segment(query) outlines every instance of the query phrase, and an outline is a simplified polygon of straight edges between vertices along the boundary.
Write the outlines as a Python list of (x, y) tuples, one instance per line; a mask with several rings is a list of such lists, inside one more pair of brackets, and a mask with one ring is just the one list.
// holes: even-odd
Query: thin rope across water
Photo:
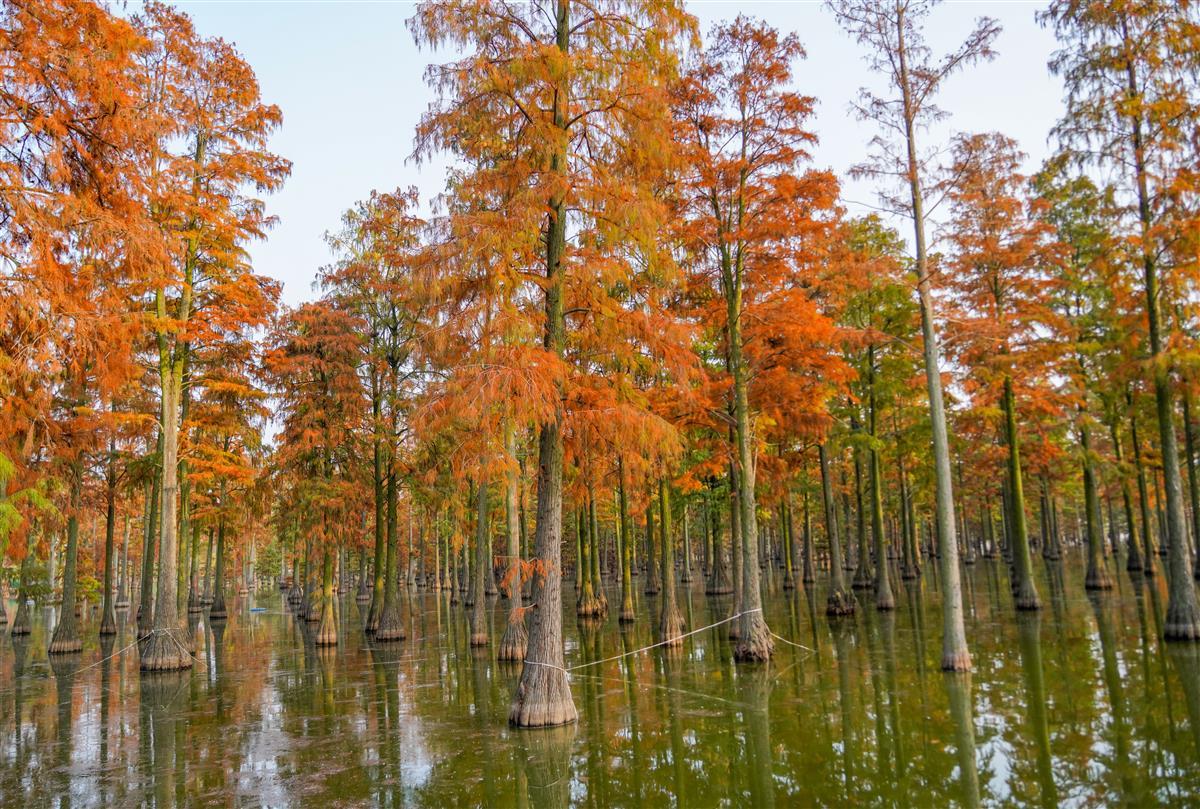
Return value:
[(566, 668), (553, 664), (525, 659), (523, 662), (530, 665), (546, 667), (559, 670), (570, 676), (571, 672), (613, 661), (654, 649), (725, 624), (749, 614), (762, 611), (760, 607), (734, 614), (716, 622), (638, 649), (633, 650), (599, 660), (584, 663)]

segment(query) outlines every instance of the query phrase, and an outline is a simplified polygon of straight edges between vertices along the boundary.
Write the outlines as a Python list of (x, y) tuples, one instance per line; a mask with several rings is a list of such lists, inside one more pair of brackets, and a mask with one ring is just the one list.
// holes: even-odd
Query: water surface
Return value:
[[(984, 561), (966, 571), (964, 599), (975, 670), (970, 676), (940, 673), (940, 593), (932, 568), (920, 582), (897, 582), (897, 611), (880, 615), (866, 601), (855, 618), (831, 623), (823, 614), (823, 590), (782, 591), (778, 576), (767, 577), (766, 617), (779, 639), (776, 658), (767, 666), (734, 665), (725, 624), (690, 635), (681, 651), (635, 651), (653, 643), (657, 599), (639, 595), (639, 623), (621, 629), (614, 614), (601, 624), (579, 624), (567, 605), (567, 666), (617, 657), (572, 673), (579, 723), (555, 730), (519, 731), (505, 721), (519, 667), (494, 661), (494, 646), (504, 626), (506, 601), (494, 602), (492, 649), (470, 650), (465, 610), (442, 595), (414, 589), (407, 602), (408, 640), (376, 647), (363, 636), (358, 605), (349, 597), (339, 603), (340, 644), (319, 650), (274, 590), (238, 599), (225, 626), (195, 620), (197, 665), (190, 672), (142, 676), (125, 615), (118, 638), (99, 642), (94, 615), (83, 621), (84, 653), (48, 659), (45, 650), (53, 612), (40, 608), (31, 637), (0, 640), (0, 806), (667, 806), (1183, 805), (1200, 803), (1200, 648), (1160, 642), (1165, 583), (1121, 573), (1114, 591), (1091, 597), (1082, 588), (1082, 559), (1072, 555), (1059, 568), (1039, 570), (1045, 608), (1038, 614), (1014, 615), (1003, 564)], [(679, 593), (689, 629), (709, 626), (730, 614), (730, 599), (705, 597), (700, 583)]]

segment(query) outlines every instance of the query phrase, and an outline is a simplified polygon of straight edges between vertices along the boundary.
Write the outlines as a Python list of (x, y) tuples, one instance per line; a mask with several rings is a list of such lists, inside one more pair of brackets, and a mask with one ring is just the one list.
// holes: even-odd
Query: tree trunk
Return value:
[(387, 548), (385, 536), (385, 503), (382, 441), (378, 434), (382, 417), (377, 378), (372, 374), (372, 407), (376, 433), (373, 443), (374, 530), (374, 581), (365, 629), (368, 634), (374, 634), (378, 629), (383, 610), (383, 603), (386, 586), (387, 564)]
[(706, 587), (706, 594), (713, 595), (722, 595), (731, 593), (733, 589), (730, 579), (728, 560), (726, 556), (722, 539), (721, 510), (713, 503), (716, 481), (710, 481), (706, 494), (707, 508), (709, 524), (708, 532), (711, 536), (711, 553), (709, 575)]
[[(213, 599), (209, 614), (209, 620), (225, 620), (228, 616), (225, 594), (226, 547), (225, 538), (225, 522), (223, 518), (219, 518), (216, 532), (217, 536), (215, 561), (213, 572)], [(305, 583), (307, 588), (307, 579)]]
[(607, 598), (604, 590), (601, 572), (601, 544), (599, 527), (596, 513), (593, 486), (589, 480), (588, 491), (588, 538), (590, 549), (589, 558), (592, 589), (597, 606), (596, 615), (603, 616), (607, 614), (609, 608)]
[(830, 550), (830, 587), (826, 607), (826, 614), (830, 616), (852, 615), (855, 611), (855, 602), (846, 585), (841, 543), (837, 520), (837, 510), (833, 492), (830, 466), (826, 444), (821, 442), (818, 446), (819, 463), (820, 467), (826, 532)]
[(67, 540), (64, 566), (62, 599), (58, 620), (47, 652), (52, 655), (78, 652), (82, 650), (82, 642), (79, 636), (77, 620), (75, 610), (77, 579), (78, 535), (79, 531), (78, 514), (81, 507), (83, 469), (81, 462), (72, 462), (70, 470), (70, 502), (67, 525)]
[(373, 637), (376, 642), (390, 642), (403, 640), (406, 636), (404, 625), (399, 586), (399, 557), (397, 515), (397, 483), (395, 470), (391, 467), (392, 461), (389, 454), (386, 476), (386, 564), (383, 603), (379, 624)]
[(965, 635), (960, 576), (954, 518), (949, 442), (944, 407), (940, 370), (939, 342), (935, 328), (931, 277), (926, 252), (925, 214), (917, 147), (915, 119), (917, 114), (908, 70), (903, 15), (897, 14), (897, 52), (903, 103), (908, 176), (911, 198), (916, 252), (914, 266), (916, 272), (922, 329), (925, 374), (930, 413), (935, 479), (935, 512), (940, 540), (939, 562), (943, 588), (943, 637), (941, 666), (943, 670), (965, 671), (972, 667)]
[(1009, 508), (1012, 542), (1013, 568), (1013, 585), (1015, 605), (1017, 610), (1038, 610), (1041, 605), (1032, 576), (1032, 564), (1026, 523), (1019, 441), (1016, 422), (1015, 403), (1011, 379), (1005, 376), (1003, 404), (1006, 442), (1008, 446), (1008, 476)]
[(320, 619), (314, 642), (316, 646), (331, 646), (336, 645), (338, 640), (334, 606), (335, 593), (334, 588), (333, 553), (330, 548), (325, 548), (323, 553), (322, 570), (322, 585), (320, 615)]
[[(551, 416), (540, 425), (537, 518), (535, 532), (535, 564), (541, 569), (534, 575), (532, 591), (533, 611), (528, 623), (529, 640), (526, 658), (510, 711), (510, 723), (522, 727), (551, 726), (575, 722), (578, 715), (572, 699), (563, 657), (561, 573), (563, 444), (561, 432), (563, 415), (559, 404)], [(564, 199), (557, 192), (549, 201), (548, 226), (546, 236), (545, 347), (561, 356), (565, 343), (565, 322), (563, 302), (563, 257), (566, 241), (567, 212)], [(561, 175), (566, 169), (568, 99), (565, 90), (554, 94), (554, 124), (563, 134), (559, 147), (550, 157), (550, 176)], [(565, 57), (568, 50), (570, 28), (568, 0), (558, 0), (556, 7), (556, 39), (558, 47)]]
[(618, 498), (620, 529), (622, 549), (621, 570), (622, 577), (621, 582), (622, 603), (618, 618), (619, 623), (632, 623), (636, 617), (633, 600), (632, 567), (633, 562), (632, 555), (633, 546), (632, 527), (628, 507), (623, 459), (618, 455)]
[(1141, 523), (1144, 546), (1143, 563), (1143, 575), (1151, 578), (1155, 572), (1153, 533), (1150, 511), (1149, 495), (1145, 469), (1142, 461), (1136, 416), (1133, 411), (1131, 394), (1127, 391), (1127, 403), (1129, 410), (1131, 443), (1138, 489)]
[(662, 565), (661, 576), (663, 587), (661, 602), (659, 626), (659, 640), (665, 647), (680, 647), (683, 643), (683, 620), (677, 605), (674, 568), (670, 497), (669, 488), (664, 479), (659, 477), (659, 497)]
[[(855, 521), (857, 546), (856, 567), (852, 582), (852, 588), (858, 590), (870, 589), (873, 584), (872, 563), (866, 537), (866, 512), (864, 505), (861, 449), (857, 445), (852, 448), (854, 473)], [(861, 428), (852, 420), (852, 427), (856, 432)]]
[[(511, 604), (506, 627), (497, 654), (499, 660), (520, 661), (525, 657), (528, 638), (526, 629), (522, 590), (523, 586), (519, 543), (520, 539), (519, 475), (514, 466), (506, 475), (506, 527), (509, 570), (505, 580), (509, 600)], [(510, 463), (515, 464), (516, 460), (515, 434), (510, 424), (506, 426), (504, 440)]]
[(178, 618), (177, 601), (178, 549), (179, 459), (178, 455), (182, 378), (182, 362), (178, 359), (170, 363), (160, 362), (162, 445), (161, 472), (162, 480), (158, 578), (152, 629), (141, 650), (141, 669), (157, 671), (190, 668), (193, 662), (190, 638)]
[[(30, 568), (33, 552), (32, 543), (27, 543), (26, 552), (21, 561), (19, 577), (17, 609), (10, 630), (10, 636), (25, 636), (30, 634), (32, 629), (32, 622), (28, 604), (29, 598), (28, 593)], [(23, 655), (19, 659), (23, 660)]]
[(648, 595), (655, 595), (661, 591), (660, 572), (656, 564), (655, 543), (654, 512), (655, 508), (652, 490), (647, 499), (645, 545), (646, 551), (645, 555), (647, 579), (644, 593)]
[[(1183, 415), (1185, 435), (1185, 450), (1191, 512), (1192, 537), (1194, 545), (1193, 551), (1200, 554), (1200, 483), (1197, 479), (1195, 459), (1195, 443), (1194, 426), (1191, 415), (1191, 391), (1185, 380), (1183, 386)], [(1193, 556), (1193, 575), (1200, 579), (1200, 558)]]
[(490, 638), (486, 593), (486, 580), (490, 569), (488, 543), (488, 482), (481, 478), (478, 483), (476, 495), (475, 567), (476, 571), (472, 584), (474, 597), (469, 619), (470, 629), (470, 645), (474, 647), (487, 645)]
[[(1080, 440), (1083, 457), (1083, 475), (1086, 515), (1087, 545), (1087, 569), (1084, 588), (1091, 590), (1104, 590), (1112, 588), (1113, 583), (1108, 573), (1104, 555), (1102, 530), (1100, 524), (1101, 516), (1090, 443), (1090, 432), (1086, 424), (1080, 424)], [(1087, 416), (1081, 413), (1081, 419)]]
[(876, 572), (875, 578), (876, 606), (878, 610), (887, 611), (895, 609), (895, 602), (890, 583), (888, 553), (887, 555), (883, 526), (883, 478), (879, 451), (877, 447), (878, 438), (878, 410), (875, 392), (875, 372), (874, 345), (870, 345), (868, 353), (869, 367), (868, 375), (870, 432), (873, 440), (869, 452), (872, 499), (872, 530), (874, 539)]
[(114, 571), (116, 504), (116, 493), (115, 444), (110, 439), (108, 466), (106, 476), (106, 513), (102, 605), (101, 611), (102, 615), (99, 630), (101, 636), (117, 634), (114, 603)]
[(1126, 570), (1130, 572), (1140, 572), (1143, 566), (1138, 537), (1138, 530), (1133, 509), (1133, 503), (1127, 471), (1124, 464), (1123, 451), (1117, 419), (1114, 415), (1109, 425), (1111, 439), (1121, 487), (1122, 504), (1124, 512), (1127, 532), (1126, 548), (1127, 552)]
[[(1200, 640), (1200, 609), (1193, 580), (1192, 558), (1187, 548), (1187, 536), (1175, 426), (1175, 413), (1170, 369), (1164, 351), (1161, 322), (1159, 285), (1154, 240), (1151, 235), (1154, 226), (1143, 142), (1141, 113), (1133, 119), (1133, 141), (1143, 265), (1143, 273), (1150, 348), (1149, 366), (1152, 370), (1166, 498), (1166, 520), (1168, 547), (1168, 602), (1163, 631), (1166, 640)], [(1131, 97), (1139, 97), (1135, 65), (1131, 60), (1126, 67)]]
[(128, 513), (126, 513), (123, 523), (123, 533), (121, 557), (118, 580), (118, 589), (116, 604), (116, 609), (127, 609), (129, 605), (129, 546), (130, 522)]
[[(155, 474), (152, 481), (147, 481), (147, 503), (144, 514), (142, 567), (139, 591), (139, 607), (137, 615), (137, 629), (140, 637), (148, 635), (152, 627), (153, 615), (153, 578), (159, 509), (161, 489), (161, 468)], [(161, 431), (158, 440), (158, 454), (161, 454), (162, 440)]]

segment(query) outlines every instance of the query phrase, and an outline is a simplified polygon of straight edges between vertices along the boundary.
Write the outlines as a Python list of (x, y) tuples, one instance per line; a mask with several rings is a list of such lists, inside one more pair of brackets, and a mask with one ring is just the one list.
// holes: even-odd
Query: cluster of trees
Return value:
[[(1062, 43), (1051, 65), (1068, 89), (1054, 157), (1029, 176), (1019, 146), (1001, 133), (970, 133), (927, 144), (942, 82), (992, 55), (998, 24), (982, 18), (956, 50), (936, 56), (921, 36), (932, 0), (830, 0), (829, 10), (864, 50), (881, 87), (854, 105), (875, 136), (855, 175), (875, 181), (887, 218), (848, 216), (835, 175), (812, 164), (814, 98), (793, 89), (800, 41), (743, 16), (703, 36), (679, 3), (660, 0), (473, 4), (428, 0), (409, 21), (417, 43), (459, 54), (426, 73), (437, 98), (417, 127), (415, 158), (454, 157), (444, 192), (423, 210), (415, 189), (370, 194), (328, 237), (336, 259), (319, 273), (320, 299), (276, 314), (277, 286), (247, 267), (243, 248), (271, 223), (256, 195), (280, 184), (288, 168), (263, 145), (280, 114), (260, 101), (251, 71), (224, 42), (199, 39), (181, 14), (157, 5), (124, 21), (83, 0), (6, 4), (6, 71), (5, 253), (0, 291), (0, 518), (9, 559), (28, 560), (66, 525), (64, 604), (74, 602), (79, 514), (106, 507), (105, 623), (109, 622), (116, 517), (142, 503), (141, 590), (144, 668), (188, 665), (176, 609), (204, 601), (197, 572), (214, 569), (212, 618), (222, 614), (226, 556), (272, 531), (290, 569), (292, 599), (324, 645), (338, 642), (333, 599), (355, 566), (365, 629), (380, 643), (404, 638), (404, 587), (430, 586), (469, 606), (472, 644), (490, 644), (489, 597), (500, 592), (511, 608), (497, 656), (524, 663), (510, 718), (520, 726), (555, 725), (576, 719), (562, 651), (563, 575), (572, 570), (580, 618), (606, 615), (611, 580), (621, 622), (635, 620), (635, 577), (656, 601), (661, 643), (682, 644), (675, 582), (703, 574), (707, 593), (733, 595), (728, 627), (739, 661), (769, 660), (775, 645), (762, 611), (762, 572), (779, 570), (788, 589), (826, 578), (829, 616), (852, 614), (862, 588), (882, 611), (895, 608), (895, 588), (936, 559), (943, 598), (943, 669), (969, 670), (959, 566), (1002, 555), (1010, 565), (1014, 609), (1039, 609), (1034, 554), (1054, 563), (1072, 542), (1086, 547), (1088, 588), (1110, 588), (1116, 558), (1138, 574), (1168, 573), (1167, 638), (1200, 639), (1193, 571), (1200, 521), (1193, 418), (1200, 25), (1186, 2), (1054, 0), (1041, 17)], [(267, 391), (275, 397), (277, 447), (263, 443)], [(67, 608), (51, 651), (79, 638)], [(217, 561), (200, 563), (199, 537), (206, 531)]]
[[(53, 654), (81, 649), (76, 613), (81, 517), (99, 511), (105, 515), (102, 557), (91, 564), (103, 576), (101, 633), (114, 633), (116, 601), (125, 598), (134, 563), (140, 566), (138, 622), (143, 669), (170, 669), (191, 666), (191, 642), (179, 614), (185, 602), (198, 610), (199, 537), (217, 535), (217, 560), (206, 562), (219, 611), (225, 559), (219, 545), (229, 531), (252, 537), (264, 528), (264, 395), (258, 380), (258, 332), (272, 320), (280, 285), (252, 272), (244, 248), (272, 223), (256, 194), (279, 186), (291, 167), (264, 148), (269, 133), (281, 122), (278, 108), (262, 103), (253, 71), (227, 42), (199, 36), (186, 16), (165, 5), (148, 4), (125, 19), (88, 0), (7, 1), (0, 10), (4, 52), (0, 212), (3, 265), (0, 275), (0, 508), (4, 554), (21, 568), (14, 632), (30, 631), (26, 595), (35, 556), (54, 559), (56, 539), (64, 533), (61, 615), (49, 648)], [(129, 550), (130, 517), (141, 511), (141, 552)], [(115, 586), (118, 523), (123, 524), (120, 587)]]

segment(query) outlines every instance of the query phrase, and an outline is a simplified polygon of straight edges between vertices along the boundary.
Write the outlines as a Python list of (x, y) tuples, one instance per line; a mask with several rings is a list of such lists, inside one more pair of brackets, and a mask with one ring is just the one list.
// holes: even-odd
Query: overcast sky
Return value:
[[(443, 190), (442, 165), (415, 165), (410, 158), (414, 126), (432, 97), (423, 80), (424, 68), (439, 55), (416, 47), (404, 23), (414, 10), (411, 2), (193, 0), (179, 3), (205, 35), (218, 35), (236, 44), (258, 75), (264, 99), (281, 107), (285, 123), (273, 139), (274, 151), (293, 161), (293, 174), (282, 190), (268, 200), (269, 209), (281, 219), (266, 241), (251, 247), (256, 270), (284, 281), (284, 298), (289, 305), (314, 297), (312, 282), (317, 268), (330, 260), (322, 235), (337, 226), (341, 212), (372, 191), (415, 185), (426, 200)], [(957, 46), (978, 16), (996, 17), (1003, 27), (994, 62), (966, 70), (947, 83), (938, 105), (953, 114), (945, 127), (926, 136), (929, 145), (937, 145), (955, 131), (999, 131), (1018, 140), (1033, 169), (1049, 153), (1048, 132), (1061, 111), (1061, 83), (1045, 67), (1054, 46), (1053, 36), (1035, 22), (1035, 15), (1046, 3), (1017, 0), (958, 0), (934, 10), (927, 35), (937, 54)], [(843, 34), (821, 3), (796, 0), (745, 2), (702, 0), (688, 4), (706, 33), (715, 22), (743, 13), (764, 19), (781, 30), (797, 32), (809, 56), (796, 66), (796, 89), (819, 99), (814, 126), (820, 138), (814, 163), (842, 175), (850, 214), (867, 213), (858, 203), (876, 202), (872, 187), (845, 179), (846, 169), (862, 159), (874, 130), (853, 118), (848, 106), (860, 87), (877, 83), (865, 66), (859, 46)]]

